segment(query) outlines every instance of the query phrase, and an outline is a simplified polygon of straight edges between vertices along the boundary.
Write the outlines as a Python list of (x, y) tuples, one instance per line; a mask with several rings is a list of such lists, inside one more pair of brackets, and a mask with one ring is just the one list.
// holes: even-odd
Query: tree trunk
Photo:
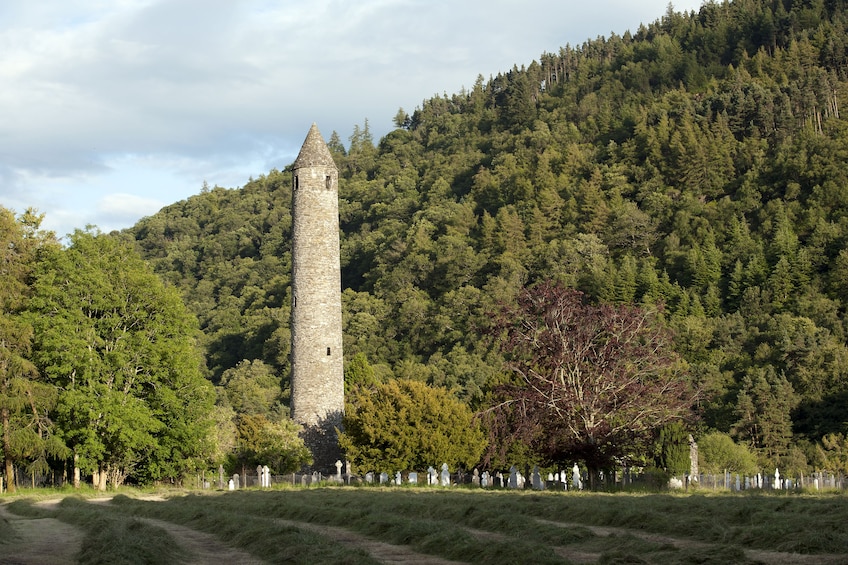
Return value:
[(78, 455), (75, 451), (73, 459), (73, 485), (74, 489), (79, 489), (81, 481), (80, 478), (81, 472), (80, 474), (80, 469), (78, 465)]
[(13, 462), (11, 455), (11, 435), (9, 427), (9, 408), (2, 408), (0, 411), (0, 423), (3, 429), (3, 447), (5, 463), (5, 470), (7, 490), (10, 494), (16, 492), (16, 483)]
[(99, 466), (97, 471), (94, 472), (93, 479), (93, 485), (96, 490), (102, 491), (106, 491), (107, 481), (108, 475), (106, 470)]

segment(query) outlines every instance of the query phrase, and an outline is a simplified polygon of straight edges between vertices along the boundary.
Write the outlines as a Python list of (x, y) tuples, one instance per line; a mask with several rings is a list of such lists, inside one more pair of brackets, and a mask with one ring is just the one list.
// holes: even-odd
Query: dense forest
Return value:
[[(676, 398), (695, 400), (690, 414), (667, 412), (650, 433), (659, 447), (616, 440), (615, 456), (672, 470), (663, 444), (693, 435), (707, 450), (726, 458), (712, 468), (848, 471), (848, 123), (839, 111), (848, 99), (848, 3), (838, 0), (738, 0), (704, 3), (699, 12), (674, 12), (634, 31), (565, 46), (452, 95), (433, 96), (411, 112), (397, 110), (392, 131), (376, 141), (366, 120), (344, 143), (334, 131), (328, 142), (339, 171), (346, 384), (357, 407), (401, 405), (397, 395), (422, 395), (421, 407), (449, 406), (455, 423), (486, 412), (516, 382), (511, 367), (536, 371), (548, 361), (531, 357), (516, 338), (511, 350), (494, 337), (497, 328), (512, 332), (503, 313), (524, 302), (542, 313), (555, 300), (565, 300), (569, 315), (592, 316), (613, 336), (628, 320), (651, 320), (651, 329), (635, 328), (627, 351), (640, 356), (651, 343), (663, 343), (661, 370), (687, 382)], [(38, 230), (39, 218), (0, 216), (1, 235), (9, 240), (0, 303), (0, 412), (7, 474), (24, 462), (32, 472), (71, 466), (104, 481), (156, 481), (224, 463), (231, 469), (274, 459), (275, 469), (294, 469), (309, 459), (287, 414), (291, 252), (291, 173), (284, 163), (237, 188), (203, 186), (199, 193), (112, 235), (78, 231), (64, 250)], [(345, 441), (355, 442), (373, 422), (390, 420), (362, 412)], [(482, 456), (488, 465), (536, 455), (514, 449)], [(638, 363), (620, 362), (623, 348), (608, 348), (610, 364), (625, 372)], [(481, 457), (479, 438), (472, 455), (458, 454), (457, 462)], [(585, 461), (572, 447), (558, 454)], [(390, 425), (404, 426), (404, 415), (394, 414)], [(92, 395), (105, 403), (100, 408), (85, 403)], [(447, 388), (456, 403), (432, 400), (442, 397)]]
[[(411, 379), (449, 388), (474, 409), (481, 408), (492, 385), (504, 377), (502, 356), (482, 334), (496, 305), (513, 301), (522, 288), (547, 279), (580, 290), (599, 303), (662, 306), (662, 318), (675, 335), (674, 345), (701, 391), (695, 433), (725, 432), (757, 453), (762, 464), (845, 467), (848, 456), (848, 323), (848, 123), (839, 113), (848, 96), (848, 9), (840, 0), (737, 0), (705, 3), (698, 13), (676, 13), (671, 6), (661, 19), (633, 31), (566, 47), (487, 80), (479, 76), (472, 89), (426, 100), (411, 113), (398, 110), (393, 131), (375, 143), (367, 123), (356, 127), (346, 147), (334, 132), (328, 143), (340, 170), (345, 356), (365, 358), (379, 380)], [(244, 362), (262, 363), (287, 386), (290, 249), (290, 173), (273, 170), (237, 189), (209, 188), (140, 222), (127, 232), (159, 275), (179, 289), (201, 324), (210, 378), (219, 386)]]

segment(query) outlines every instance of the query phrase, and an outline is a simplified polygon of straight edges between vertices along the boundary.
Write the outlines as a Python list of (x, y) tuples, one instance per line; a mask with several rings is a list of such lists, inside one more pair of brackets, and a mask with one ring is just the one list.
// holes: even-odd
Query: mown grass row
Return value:
[(163, 529), (152, 526), (134, 517), (117, 512), (103, 505), (93, 505), (75, 497), (63, 498), (56, 508), (46, 508), (34, 505), (32, 500), (24, 499), (10, 503), (8, 509), (12, 513), (31, 518), (54, 518), (73, 525), (84, 533), (80, 552), (76, 557), (79, 563), (89, 565), (103, 565), (158, 564), (172, 562), (179, 562), (187, 556), (173, 537)]
[[(848, 545), (848, 505), (844, 496), (755, 495), (604, 495), (427, 489), (317, 488), (185, 494), (160, 503), (119, 495), (109, 505), (85, 503), (79, 499), (64, 499), (52, 516), (80, 526), (87, 532), (81, 563), (158, 563), (160, 548), (171, 557), (181, 555), (167, 532), (135, 519), (148, 517), (177, 523), (215, 535), (221, 541), (271, 563), (375, 563), (371, 556), (306, 529), (292, 526), (282, 520), (341, 527), (384, 542), (411, 547), (414, 551), (472, 563), (567, 563), (568, 550), (597, 555), (600, 563), (636, 562), (657, 563), (747, 563), (743, 548), (816, 554), (845, 553)], [(585, 526), (611, 526), (705, 542), (711, 546), (676, 547), (626, 534), (609, 537), (596, 536)], [(11, 510), (22, 514), (51, 512), (21, 501), (12, 504)], [(133, 559), (127, 562), (109, 553), (117, 546), (129, 548)], [(150, 554), (149, 560), (140, 561), (138, 556)], [(94, 554), (106, 556), (99, 562)]]
[[(338, 526), (390, 543), (408, 545), (417, 551), (462, 561), (502, 563), (531, 560), (538, 563), (563, 563), (558, 546), (601, 554), (601, 558), (636, 554), (656, 562), (726, 562), (732, 555), (734, 562), (745, 562), (742, 547), (802, 553), (842, 553), (848, 545), (847, 512), (844, 497), (612, 495), (575, 495), (394, 489), (346, 489), (328, 488), (264, 492), (244, 491), (217, 496), (193, 495), (161, 504), (123, 499), (131, 512), (154, 512), (164, 519), (183, 521), (185, 513), (194, 511), (205, 517), (234, 513), (260, 519), (260, 523), (275, 518)], [(573, 525), (564, 527), (540, 522), (536, 519), (563, 523), (614, 526), (713, 543), (708, 550), (693, 549), (679, 550), (664, 544), (651, 543), (634, 536), (622, 535), (613, 540), (595, 537), (587, 528)], [(480, 537), (467, 528), (496, 534), (502, 538)]]

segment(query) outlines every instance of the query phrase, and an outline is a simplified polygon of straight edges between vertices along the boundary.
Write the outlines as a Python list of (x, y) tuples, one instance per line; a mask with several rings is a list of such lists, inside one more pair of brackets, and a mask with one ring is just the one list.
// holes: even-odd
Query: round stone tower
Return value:
[(335, 471), (335, 462), (341, 457), (335, 428), (341, 428), (344, 403), (339, 216), (338, 205), (338, 171), (327, 146), (317, 127), (313, 124), (293, 165), (292, 240), (291, 397), (291, 414), (293, 419), (304, 426), (304, 439), (314, 458), (314, 469), (323, 472)]

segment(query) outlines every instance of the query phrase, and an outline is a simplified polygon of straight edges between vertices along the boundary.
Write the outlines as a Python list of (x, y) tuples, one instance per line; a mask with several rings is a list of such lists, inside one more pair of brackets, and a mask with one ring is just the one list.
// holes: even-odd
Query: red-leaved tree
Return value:
[(491, 461), (505, 462), (507, 449), (518, 445), (551, 463), (585, 462), (593, 478), (600, 469), (609, 469), (618, 459), (642, 453), (653, 432), (664, 424), (689, 417), (698, 395), (685, 370), (685, 363), (673, 352), (670, 332), (656, 321), (655, 313), (635, 306), (625, 305), (590, 304), (581, 292), (548, 282), (543, 282), (523, 291), (515, 304), (505, 307), (494, 319), (494, 334), (515, 378), (495, 389), (493, 407), (485, 414), (492, 437), (487, 457)]

